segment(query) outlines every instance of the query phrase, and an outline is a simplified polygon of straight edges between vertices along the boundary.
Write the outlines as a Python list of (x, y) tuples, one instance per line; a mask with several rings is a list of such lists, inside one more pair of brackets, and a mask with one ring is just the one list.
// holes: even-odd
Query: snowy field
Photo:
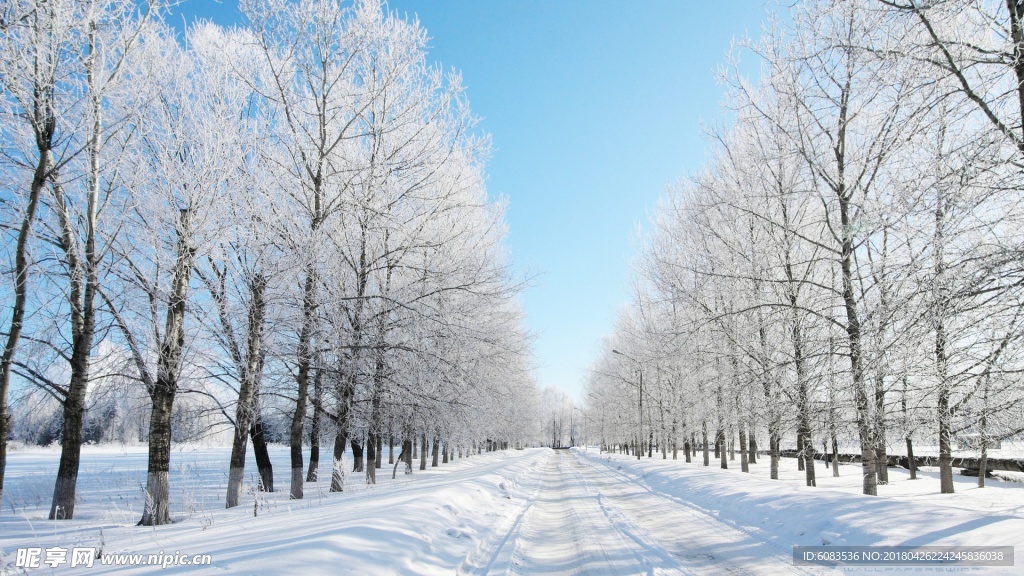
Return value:
[[(304, 501), (287, 500), (287, 447), (272, 447), (277, 493), (261, 494), (248, 490), (239, 508), (223, 510), (228, 448), (176, 447), (172, 459), (173, 525), (154, 528), (135, 527), (142, 510), (146, 455), (144, 447), (88, 446), (83, 453), (75, 520), (62, 522), (46, 521), (58, 451), (34, 448), (11, 453), (0, 521), (0, 572), (22, 574), (15, 566), (18, 548), (102, 547), (104, 560), (131, 559), (123, 554), (210, 555), (210, 565), (158, 567), (94, 563), (91, 567), (45, 566), (27, 573), (354, 574), (753, 574), (898, 573), (912, 568), (825, 568), (792, 565), (793, 545), (1008, 545), (1024, 552), (1024, 484), (990, 479), (988, 488), (976, 489), (975, 479), (957, 476), (956, 495), (939, 495), (935, 471), (926, 468), (914, 482), (901, 469), (890, 469), (891, 484), (879, 487), (880, 498), (862, 497), (857, 466), (842, 466), (840, 479), (818, 463), (818, 488), (805, 488), (794, 459), (782, 459), (782, 481), (768, 481), (766, 459), (753, 466), (751, 475), (731, 470), (656, 458), (649, 460), (588, 450), (554, 451), (546, 449), (510, 450), (465, 458), (391, 481), (389, 466), (375, 487), (366, 487), (362, 473), (349, 473), (344, 494), (328, 494), (330, 462), (321, 463), (321, 483), (307, 485)], [(971, 574), (1023, 574), (1021, 559), (1014, 567), (957, 568)], [(923, 572), (952, 571), (933, 567)]]

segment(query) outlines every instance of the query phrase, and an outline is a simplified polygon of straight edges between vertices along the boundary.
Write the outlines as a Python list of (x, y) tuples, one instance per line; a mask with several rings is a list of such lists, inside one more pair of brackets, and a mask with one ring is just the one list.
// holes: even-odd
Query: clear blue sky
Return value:
[[(392, 0), (390, 9), (418, 17), (431, 36), (430, 58), (462, 73), (473, 111), (483, 117), (482, 128), (492, 135), (495, 152), (488, 169), (490, 194), (509, 198), (510, 249), (517, 269), (539, 274), (524, 296), (528, 327), (536, 336), (537, 375), (540, 386), (557, 386), (580, 399), (587, 365), (595, 359), (602, 334), (610, 332), (617, 309), (629, 300), (629, 265), (637, 247), (637, 232), (667, 184), (699, 168), (705, 155), (700, 123), (718, 120), (722, 87), (716, 84), (713, 71), (722, 62), (732, 39), (747, 34), (757, 37), (771, 3), (760, 0), (503, 0)], [(203, 17), (225, 25), (238, 22), (236, 0), (190, 0), (177, 9), (176, 21)]]

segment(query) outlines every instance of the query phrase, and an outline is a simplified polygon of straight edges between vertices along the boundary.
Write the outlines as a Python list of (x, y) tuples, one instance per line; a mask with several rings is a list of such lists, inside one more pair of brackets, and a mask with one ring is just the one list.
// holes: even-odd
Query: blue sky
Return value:
[[(700, 124), (719, 120), (722, 87), (715, 83), (714, 71), (723, 61), (732, 39), (748, 34), (757, 37), (770, 5), (762, 0), (707, 1), (703, 0), (451, 0), (447, 1), (393, 0), (388, 6), (399, 13), (417, 16), (431, 36), (430, 58), (462, 73), (473, 111), (483, 117), (482, 128), (493, 136), (494, 154), (488, 168), (490, 194), (508, 198), (509, 246), (517, 270), (537, 274), (523, 298), (528, 327), (534, 335), (539, 386), (557, 386), (580, 399), (588, 365), (596, 358), (601, 337), (610, 331), (618, 308), (629, 300), (629, 266), (637, 247), (638, 232), (667, 184), (701, 167), (705, 148)], [(224, 24), (237, 23), (236, 1), (190, 0), (178, 8), (177, 22), (202, 17)]]

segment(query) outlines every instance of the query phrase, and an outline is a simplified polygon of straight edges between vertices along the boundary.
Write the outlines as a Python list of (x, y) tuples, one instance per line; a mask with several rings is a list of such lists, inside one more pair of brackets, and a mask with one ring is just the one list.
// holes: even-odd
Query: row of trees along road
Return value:
[[(145, 390), (149, 454), (144, 525), (168, 523), (169, 465), (175, 418), (185, 399), (215, 427), (233, 430), (226, 506), (240, 504), (247, 446), (252, 439), (264, 490), (274, 490), (264, 425), (273, 416), (290, 420), (290, 496), (302, 499), (304, 481), (316, 480), (322, 438), (327, 440), (334, 463), (330, 490), (344, 489), (343, 451), (350, 444), (357, 466), (373, 484), (384, 446), (399, 442), (410, 471), (414, 437), (421, 448), (421, 469), (430, 444), (434, 462), (481, 445), (506, 447), (524, 442), (538, 423), (538, 395), (529, 373), (529, 351), (516, 298), (520, 288), (506, 262), (503, 204), (487, 197), (482, 169), (490, 148), (469, 108), (458, 76), (426, 62), (426, 31), (417, 23), (388, 12), (375, 0), (346, 5), (334, 0), (242, 0), (245, 25), (229, 29), (197, 23), (181, 39), (164, 21), (174, 16), (165, 2), (126, 0), (13, 0), (0, 7), (0, 171), (4, 251), (2, 388), (0, 392), (0, 491), (13, 406), (44, 393), (60, 404), (62, 447), (50, 518), (72, 519), (84, 421), (97, 389)], [(303, 441), (313, 444), (309, 463), (303, 460)]]
[[(913, 455), (914, 439), (937, 452), (942, 493), (953, 493), (951, 456), (956, 438), (981, 438), (982, 486), (987, 444), (1020, 435), (1024, 418), (1024, 309), (1022, 170), (1024, 166), (1024, 38), (1021, 25), (1024, 5), (1016, 1), (808, 0), (794, 5), (789, 18), (768, 22), (761, 40), (742, 42), (721, 72), (729, 121), (709, 132), (710, 154), (702, 171), (669, 188), (659, 203), (635, 266), (635, 299), (622, 313), (588, 384), (588, 420), (601, 423), (607, 441), (643, 451), (644, 443), (684, 449), (687, 461), (700, 445), (707, 466), (709, 435), (727, 467), (724, 445), (737, 438), (743, 470), (757, 455), (758, 440), (767, 440), (772, 478), (777, 478), (780, 447), (786, 438), (794, 439), (809, 486), (815, 485), (814, 446), (835, 454), (841, 444), (859, 450), (865, 495), (887, 482), (886, 452), (896, 445)], [(742, 75), (739, 54), (760, 66), (756, 81)], [(643, 412), (622, 408), (638, 402), (639, 370), (643, 375)]]

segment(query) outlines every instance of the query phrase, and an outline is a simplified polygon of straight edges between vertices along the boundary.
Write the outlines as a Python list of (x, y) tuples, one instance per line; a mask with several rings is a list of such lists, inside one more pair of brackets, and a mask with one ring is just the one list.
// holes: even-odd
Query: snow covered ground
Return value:
[[(45, 565), (28, 573), (132, 574), (149, 572), (259, 574), (776, 574), (878, 573), (922, 570), (903, 568), (793, 566), (793, 545), (1011, 545), (1024, 552), (1024, 484), (994, 480), (984, 490), (975, 487), (973, 478), (957, 477), (957, 494), (940, 496), (934, 471), (926, 470), (913, 482), (899, 469), (890, 469), (891, 480), (876, 499), (859, 495), (858, 466), (842, 466), (840, 479), (818, 464), (819, 487), (807, 489), (793, 459), (782, 459), (781, 481), (768, 480), (766, 460), (754, 465), (750, 474), (727, 470), (679, 461), (631, 457), (588, 450), (556, 451), (545, 449), (512, 450), (474, 456), (408, 476), (378, 473), (379, 485), (366, 487), (363, 474), (349, 474), (344, 494), (328, 494), (330, 462), (321, 463), (321, 483), (308, 485), (304, 501), (287, 500), (287, 447), (273, 447), (277, 493), (247, 492), (241, 507), (223, 510), (228, 448), (177, 447), (172, 458), (173, 525), (155, 528), (135, 527), (141, 513), (146, 456), (144, 447), (85, 447), (75, 521), (46, 521), (58, 453), (44, 448), (11, 452), (0, 523), (0, 573), (17, 575), (17, 549), (103, 547), (103, 557), (90, 568), (64, 563), (53, 569)], [(168, 565), (164, 570), (142, 565), (151, 554), (166, 563), (168, 557), (209, 554), (209, 566)], [(1023, 558), (1013, 567), (955, 569), (976, 574), (1023, 574)], [(103, 564), (103, 560), (133, 562), (129, 565)], [(932, 567), (924, 572), (950, 570)]]

